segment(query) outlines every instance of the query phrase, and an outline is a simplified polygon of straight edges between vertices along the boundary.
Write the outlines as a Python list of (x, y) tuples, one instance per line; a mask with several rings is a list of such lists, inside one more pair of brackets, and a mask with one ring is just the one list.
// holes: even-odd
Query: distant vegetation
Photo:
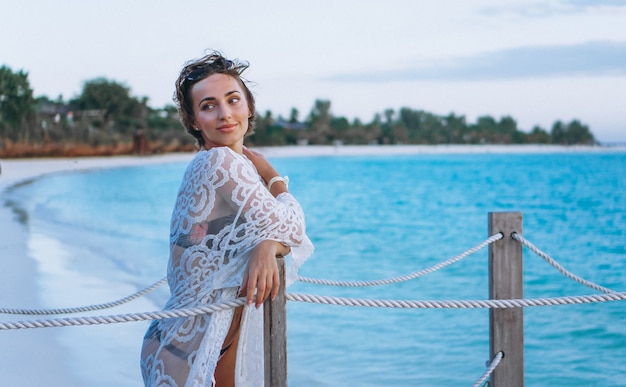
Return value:
[[(73, 156), (175, 152), (195, 149), (193, 138), (184, 131), (178, 120), (176, 108), (172, 105), (156, 109), (149, 106), (148, 99), (131, 96), (129, 87), (103, 77), (86, 81), (80, 95), (66, 102), (62, 96), (52, 100), (46, 96), (34, 97), (28, 79), (28, 73), (21, 70), (16, 72), (4, 65), (0, 69), (0, 157)], [(475, 123), (468, 122), (463, 115), (450, 114), (443, 116), (406, 107), (398, 110), (387, 109), (367, 123), (357, 119), (351, 122), (344, 117), (333, 115), (330, 100), (316, 100), (309, 114), (302, 119), (298, 110), (294, 108), (288, 117), (274, 116), (271, 111), (257, 112), (257, 132), (248, 139), (249, 143), (259, 146), (273, 146), (303, 144), (317, 145), (338, 144), (352, 145), (369, 144), (596, 144), (595, 138), (587, 126), (577, 120), (567, 123), (556, 121), (549, 131), (536, 125), (529, 132), (520, 130), (514, 118), (507, 116), (497, 119), (490, 116), (479, 117)]]

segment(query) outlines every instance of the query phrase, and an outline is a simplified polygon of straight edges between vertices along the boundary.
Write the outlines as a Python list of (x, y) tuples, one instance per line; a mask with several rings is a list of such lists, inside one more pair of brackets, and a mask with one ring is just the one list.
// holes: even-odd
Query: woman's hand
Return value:
[(243, 149), (243, 153), (253, 164), (257, 170), (259, 174), (264, 180), (267, 183), (272, 177), (280, 175), (273, 167), (261, 153), (251, 150), (244, 146)]
[(277, 296), (280, 284), (280, 280), (276, 258), (288, 254), (291, 249), (276, 241), (270, 240), (266, 240), (259, 243), (253, 250), (244, 277), (240, 292), (246, 294), (247, 304), (252, 305), (253, 301), (258, 309), (266, 299), (271, 295), (272, 300)]
[[(273, 178), (279, 176), (278, 172), (274, 168), (265, 158), (263, 155), (258, 152), (251, 150), (244, 146), (243, 149), (243, 154), (251, 161), (266, 184)], [(277, 183), (272, 185), (270, 192), (275, 198), (282, 193), (288, 192), (287, 186), (284, 181), (281, 183)]]

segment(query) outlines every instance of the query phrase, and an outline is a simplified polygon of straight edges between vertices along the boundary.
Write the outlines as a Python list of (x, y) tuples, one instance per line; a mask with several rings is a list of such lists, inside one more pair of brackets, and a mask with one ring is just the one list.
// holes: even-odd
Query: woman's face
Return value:
[(238, 153), (242, 153), (243, 141), (248, 128), (248, 119), (251, 113), (248, 108), (248, 104), (241, 86), (237, 79), (228, 75), (216, 73), (194, 84), (191, 89), (194, 117), (194, 125), (201, 133), (205, 143), (204, 147), (208, 149), (213, 147), (226, 146)]

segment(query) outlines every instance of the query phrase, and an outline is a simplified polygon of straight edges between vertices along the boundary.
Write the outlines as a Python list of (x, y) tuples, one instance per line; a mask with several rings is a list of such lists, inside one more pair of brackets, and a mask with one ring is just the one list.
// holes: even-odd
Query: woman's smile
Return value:
[(226, 124), (224, 125), (218, 126), (217, 129), (218, 130), (222, 132), (228, 132), (234, 130), (237, 126), (237, 124)]

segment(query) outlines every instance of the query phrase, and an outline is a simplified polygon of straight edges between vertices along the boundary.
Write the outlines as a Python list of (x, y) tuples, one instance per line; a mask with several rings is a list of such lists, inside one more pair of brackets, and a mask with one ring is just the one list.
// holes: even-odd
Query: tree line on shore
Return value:
[[(44, 96), (35, 97), (28, 81), (28, 73), (22, 70), (14, 71), (3, 65), (0, 69), (0, 157), (73, 156), (158, 153), (195, 150), (194, 139), (184, 131), (179, 121), (176, 106), (170, 105), (155, 109), (148, 105), (148, 98), (131, 96), (129, 87), (118, 82), (104, 78), (96, 78), (85, 82), (80, 95), (67, 101), (61, 96), (55, 99)], [(342, 144), (346, 145), (405, 144), (556, 144), (561, 145), (596, 144), (595, 139), (588, 126), (575, 119), (567, 123), (556, 121), (549, 130), (536, 126), (527, 132), (518, 128), (516, 120), (508, 115), (497, 119), (487, 115), (478, 117), (475, 123), (468, 122), (464, 116), (453, 113), (441, 115), (406, 107), (397, 110), (391, 109), (375, 114), (371, 122), (365, 123), (358, 119), (351, 120), (333, 114), (330, 100), (316, 100), (309, 114), (301, 120), (298, 109), (292, 108), (289, 117), (275, 117), (271, 111), (257, 112), (256, 131), (247, 141), (252, 145), (262, 146)]]

